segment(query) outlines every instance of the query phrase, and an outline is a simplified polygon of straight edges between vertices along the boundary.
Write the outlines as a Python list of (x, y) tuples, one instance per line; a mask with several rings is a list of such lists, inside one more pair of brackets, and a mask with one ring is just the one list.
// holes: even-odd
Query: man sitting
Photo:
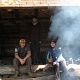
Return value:
[[(50, 47), (48, 47), (47, 51), (46, 51), (46, 66), (45, 69), (47, 69), (50, 62), (51, 63), (55, 69), (55, 73), (57, 78), (60, 77), (60, 73), (59, 73), (59, 62), (61, 64), (61, 68), (63, 71), (66, 71), (67, 70), (65, 65), (65, 59), (63, 57), (61, 53), (60, 48), (57, 47), (55, 46), (55, 42), (52, 39), (50, 43)], [(64, 67), (64, 68), (63, 68)], [(63, 68), (63, 69), (62, 69)], [(64, 69), (64, 70), (63, 69)]]
[(15, 72), (14, 77), (20, 76), (19, 75), (19, 71), (20, 73), (19, 69), (20, 63), (21, 65), (26, 64), (27, 70), (26, 70), (28, 75), (31, 76), (32, 76), (31, 71), (31, 57), (30, 57), (31, 55), (31, 51), (29, 47), (27, 46), (26, 45), (26, 41), (23, 39), (22, 38), (19, 42), (19, 44), (15, 49), (15, 57), (13, 61), (14, 69), (15, 67)]

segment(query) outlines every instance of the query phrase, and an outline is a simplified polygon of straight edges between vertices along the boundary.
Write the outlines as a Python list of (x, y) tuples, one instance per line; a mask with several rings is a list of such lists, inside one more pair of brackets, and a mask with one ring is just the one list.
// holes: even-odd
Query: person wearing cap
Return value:
[(36, 16), (33, 16), (32, 21), (33, 22), (29, 24), (29, 41), (31, 49), (32, 57), (31, 55), (32, 59), (32, 64), (39, 64), (39, 63), (40, 59), (39, 61), (40, 49), (40, 42), (41, 44), (40, 34), (41, 26), (39, 22), (38, 21)]
[[(46, 65), (45, 69), (47, 69), (49, 64), (52, 64), (54, 68), (54, 72), (55, 72), (57, 78), (61, 77), (60, 76), (59, 69), (59, 62), (62, 66), (61, 69), (64, 65), (65, 66), (65, 60), (62, 55), (61, 51), (61, 47), (57, 47), (55, 43), (55, 41), (51, 40), (50, 45), (47, 49), (46, 54)], [(65, 70), (66, 72), (66, 69), (64, 66)]]
[(19, 66), (22, 65), (26, 64), (27, 70), (26, 70), (28, 75), (31, 76), (32, 76), (31, 71), (31, 56), (30, 58), (31, 54), (31, 51), (29, 47), (29, 46), (26, 45), (26, 43), (25, 39), (21, 39), (19, 42), (19, 44), (15, 49), (15, 57), (13, 61), (14, 69), (15, 67), (15, 72), (14, 77), (20, 76), (19, 75), (20, 71), (19, 70)]

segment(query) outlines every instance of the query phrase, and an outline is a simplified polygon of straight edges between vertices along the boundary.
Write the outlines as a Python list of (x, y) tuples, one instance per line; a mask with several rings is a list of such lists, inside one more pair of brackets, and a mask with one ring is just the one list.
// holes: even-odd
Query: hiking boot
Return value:
[(32, 76), (32, 73), (31, 72), (27, 72), (28, 76)]
[(14, 75), (14, 77), (18, 77), (19, 76), (19, 72), (17, 70)]

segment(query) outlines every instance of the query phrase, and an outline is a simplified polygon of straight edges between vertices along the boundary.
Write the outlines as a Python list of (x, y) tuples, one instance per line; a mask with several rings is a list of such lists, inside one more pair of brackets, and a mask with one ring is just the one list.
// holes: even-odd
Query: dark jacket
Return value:
[(58, 58), (60, 56), (61, 52), (57, 46), (54, 51), (51, 47), (48, 47), (46, 53), (46, 63), (48, 63), (48, 57), (49, 59), (48, 54), (50, 53), (52, 57), (53, 62), (55, 62)]
[(35, 25), (31, 24), (33, 23), (29, 24), (29, 41), (36, 40), (36, 41), (40, 41), (40, 34), (41, 26), (39, 22), (38, 21), (37, 25)]

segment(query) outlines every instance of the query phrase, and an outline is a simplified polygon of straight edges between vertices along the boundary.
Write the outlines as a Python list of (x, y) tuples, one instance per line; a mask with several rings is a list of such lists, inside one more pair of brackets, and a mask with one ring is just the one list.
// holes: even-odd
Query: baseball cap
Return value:
[(26, 42), (25, 39), (20, 39), (19, 43), (20, 42), (21, 43), (25, 43)]

